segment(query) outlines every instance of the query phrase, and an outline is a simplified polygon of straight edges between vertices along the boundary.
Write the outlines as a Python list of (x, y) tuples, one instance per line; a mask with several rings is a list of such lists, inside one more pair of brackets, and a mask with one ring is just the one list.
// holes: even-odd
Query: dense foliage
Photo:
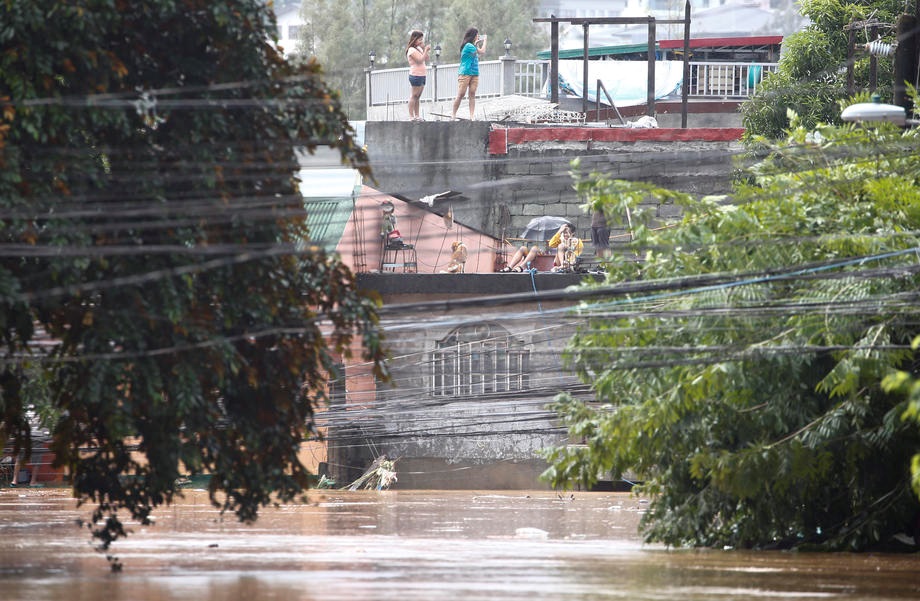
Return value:
[[(635, 251), (643, 260), (614, 262), (599, 298), (580, 307), (586, 321), (567, 349), (566, 361), (597, 395), (587, 402), (561, 394), (556, 405), (575, 443), (552, 451), (547, 476), (556, 487), (593, 482), (602, 474), (639, 478), (654, 500), (642, 524), (648, 539), (675, 545), (750, 547), (808, 547), (866, 549), (916, 527), (920, 505), (910, 486), (910, 459), (920, 448), (920, 429), (915, 421), (918, 413), (917, 388), (910, 385), (920, 366), (912, 341), (918, 332), (920, 275), (920, 139), (916, 130), (823, 127), (815, 133), (793, 124), (792, 135), (749, 172), (750, 181), (737, 187), (731, 198), (693, 198), (599, 176), (584, 177), (576, 183), (593, 208), (602, 208), (613, 222), (630, 209), (635, 225)], [(655, 210), (649, 199), (683, 204), (683, 219), (672, 227), (649, 227)]]
[[(890, 43), (895, 41), (895, 22), (905, 3), (894, 0), (802, 0), (800, 12), (812, 22), (801, 31), (784, 38), (777, 72), (767, 77), (752, 98), (741, 107), (747, 137), (764, 136), (774, 140), (783, 138), (790, 124), (789, 111), (795, 113), (804, 127), (814, 127), (821, 123), (829, 124), (840, 123), (838, 102), (847, 96), (847, 48), (849, 32), (846, 27), (855, 26), (855, 44), (863, 45), (874, 40), (868, 21), (877, 20), (876, 35)], [(893, 63), (891, 57), (877, 57), (877, 91), (887, 102), (891, 100)], [(870, 55), (864, 50), (856, 50), (854, 66), (854, 85), (857, 91), (868, 89), (870, 78)]]
[(154, 508), (175, 498), (179, 476), (209, 472), (212, 503), (251, 521), (262, 505), (296, 498), (308, 486), (310, 475), (296, 457), (301, 443), (314, 437), (313, 409), (326, 398), (325, 382), (352, 346), (377, 366), (381, 356), (374, 303), (356, 292), (352, 274), (338, 259), (309, 244), (306, 217), (293, 175), (299, 169), (295, 151), (329, 143), (366, 173), (367, 167), (333, 92), (324, 84), (317, 64), (292, 67), (271, 46), (275, 18), (260, 0), (96, 0), (35, 2), (0, 2), (0, 264), (0, 336), (4, 345), (0, 370), (0, 438), (22, 449), (29, 445), (28, 390), (38, 386), (49, 394), (41, 414), (54, 416), (51, 448), (71, 478), (76, 497), (95, 506), (90, 522), (103, 547), (125, 533), (118, 510), (145, 524)]
[[(537, 16), (538, 0), (486, 3), (460, 0), (448, 3), (435, 3), (410, 0), (384, 2), (365, 0), (336, 1), (326, 0), (304, 0), (301, 13), (305, 23), (300, 51), (308, 56), (316, 56), (328, 71), (330, 84), (342, 91), (346, 112), (353, 119), (363, 118), (365, 109), (365, 72), (369, 64), (368, 53), (375, 51), (377, 68), (396, 68), (409, 66), (405, 55), (409, 32), (414, 29), (422, 30), (433, 49), (438, 43), (442, 48), (440, 63), (459, 63), (460, 41), (468, 27), (476, 27), (488, 36), (487, 54), (481, 60), (494, 60), (504, 54), (503, 41), (508, 36), (513, 42), (515, 55), (525, 59), (534, 57), (535, 53), (549, 46), (548, 36), (532, 22)], [(431, 59), (436, 60), (432, 50)]]

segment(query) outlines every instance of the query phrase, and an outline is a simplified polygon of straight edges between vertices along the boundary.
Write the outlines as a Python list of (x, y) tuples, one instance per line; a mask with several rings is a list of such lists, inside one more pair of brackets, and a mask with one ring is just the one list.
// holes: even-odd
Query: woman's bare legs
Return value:
[(475, 117), (475, 110), (476, 94), (478, 87), (478, 76), (474, 77), (470, 83), (468, 93), (469, 98), (469, 102), (470, 120), (473, 121)]
[(458, 92), (456, 97), (453, 103), (452, 110), (452, 120), (456, 120), (456, 115), (463, 97), (466, 93), (469, 86), (469, 79), (460, 78), (458, 81)]
[(422, 94), (424, 86), (413, 86), (411, 89), (411, 93), (408, 104), (409, 120), (415, 120), (420, 118), (420, 97)]
[(535, 246), (529, 248), (526, 246), (520, 246), (515, 252), (515, 253), (507, 264), (505, 269), (523, 271), (534, 259), (539, 251), (539, 247)]

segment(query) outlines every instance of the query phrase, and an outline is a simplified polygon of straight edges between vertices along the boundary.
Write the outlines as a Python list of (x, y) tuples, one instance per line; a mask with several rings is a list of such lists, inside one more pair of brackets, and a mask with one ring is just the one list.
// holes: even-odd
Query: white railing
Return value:
[(760, 84), (768, 73), (776, 72), (777, 63), (739, 63), (717, 62), (690, 62), (690, 79), (688, 91), (688, 97), (748, 98), (753, 95)]
[[(480, 74), (477, 98), (498, 97), (508, 93), (530, 96), (540, 96), (546, 72), (546, 61), (514, 61), (513, 84), (505, 81), (505, 60), (481, 61), (479, 65)], [(370, 71), (368, 81), (368, 106), (380, 106), (406, 102), (409, 96), (408, 67), (394, 69)], [(427, 82), (421, 97), (421, 102), (437, 102), (454, 100), (457, 92), (457, 78), (459, 63), (433, 65), (428, 68)]]
[[(775, 71), (778, 64), (774, 63), (690, 62), (689, 98), (721, 98), (744, 99), (751, 96), (767, 74)], [(511, 94), (540, 97), (549, 71), (549, 61), (513, 61), (513, 71), (507, 70), (508, 60), (480, 61), (480, 73), (477, 97), (488, 98)], [(367, 106), (387, 106), (405, 103), (409, 98), (408, 68), (369, 71), (367, 81)], [(457, 91), (457, 75), (459, 64), (431, 65), (428, 70), (428, 79), (421, 98), (421, 103), (434, 103), (453, 100)], [(679, 92), (673, 96), (679, 97)]]
[(544, 61), (532, 60), (530, 61), (516, 61), (514, 71), (514, 93), (523, 96), (540, 97), (543, 92), (543, 88), (549, 73), (549, 61)]

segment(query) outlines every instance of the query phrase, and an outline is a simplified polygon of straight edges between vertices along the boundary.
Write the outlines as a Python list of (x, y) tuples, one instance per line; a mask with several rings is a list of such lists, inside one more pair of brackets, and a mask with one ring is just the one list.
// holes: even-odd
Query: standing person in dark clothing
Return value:
[(595, 210), (592, 215), (591, 228), (592, 243), (595, 249), (595, 254), (601, 258), (606, 258), (609, 253), (609, 244), (610, 230), (608, 226), (605, 214), (602, 210)]

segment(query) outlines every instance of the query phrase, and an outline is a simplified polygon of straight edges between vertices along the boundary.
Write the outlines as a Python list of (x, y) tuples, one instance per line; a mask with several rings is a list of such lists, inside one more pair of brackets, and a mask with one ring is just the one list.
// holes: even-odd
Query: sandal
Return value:
[(521, 273), (523, 272), (523, 267), (521, 266), (517, 266), (511, 269), (512, 272)]
[(512, 268), (506, 265), (506, 266), (500, 269), (499, 272), (504, 273), (511, 272), (512, 270)]

